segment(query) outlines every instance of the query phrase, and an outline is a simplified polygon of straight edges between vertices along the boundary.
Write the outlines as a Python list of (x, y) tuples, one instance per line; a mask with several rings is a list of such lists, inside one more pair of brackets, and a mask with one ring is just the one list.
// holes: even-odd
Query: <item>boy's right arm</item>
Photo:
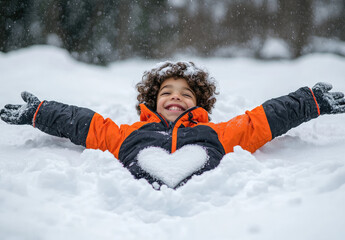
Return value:
[(18, 105), (7, 104), (0, 112), (1, 119), (10, 124), (21, 125), (26, 124), (31, 125), (50, 135), (69, 138), (75, 144), (95, 149), (108, 150), (116, 156), (116, 153), (120, 145), (123, 135), (117, 125), (109, 119), (105, 119), (100, 115), (89, 109), (65, 104), (53, 101), (40, 101), (37, 97), (32, 94), (27, 92), (23, 92), (22, 97), (26, 104)]
[(332, 114), (345, 113), (345, 103), (344, 94), (340, 92), (330, 92), (332, 85), (327, 83), (317, 83), (312, 89), (305, 87), (301, 88), (296, 91), (284, 96), (272, 99), (267, 101), (260, 106), (254, 109), (232, 119), (228, 122), (217, 124), (215, 129), (219, 132), (220, 139), (223, 144), (226, 153), (233, 151), (234, 146), (239, 145), (244, 149), (254, 153), (259, 148), (272, 139), (281, 135), (303, 123), (324, 114)]

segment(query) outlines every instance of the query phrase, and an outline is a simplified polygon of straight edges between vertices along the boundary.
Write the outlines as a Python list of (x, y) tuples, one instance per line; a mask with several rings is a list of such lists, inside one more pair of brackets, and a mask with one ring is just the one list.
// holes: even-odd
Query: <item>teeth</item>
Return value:
[(176, 106), (172, 106), (171, 108), (170, 106), (168, 110), (175, 111), (182, 111), (182, 109)]

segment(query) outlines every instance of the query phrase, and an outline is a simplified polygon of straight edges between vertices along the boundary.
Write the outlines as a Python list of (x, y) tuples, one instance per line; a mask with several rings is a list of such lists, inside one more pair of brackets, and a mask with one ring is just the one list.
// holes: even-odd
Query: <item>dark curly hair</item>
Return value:
[(138, 113), (140, 116), (140, 109), (139, 104), (144, 103), (152, 110), (156, 110), (157, 98), (160, 87), (164, 80), (172, 77), (176, 79), (181, 78), (185, 79), (190, 87), (195, 92), (197, 103), (196, 105), (205, 109), (210, 114), (217, 99), (213, 96), (219, 94), (216, 91), (216, 85), (214, 79), (209, 77), (209, 73), (195, 66), (194, 62), (175, 62), (165, 61), (167, 62), (160, 63), (154, 68), (149, 71), (145, 71), (141, 82), (135, 85), (139, 93), (137, 97), (138, 103), (136, 107)]

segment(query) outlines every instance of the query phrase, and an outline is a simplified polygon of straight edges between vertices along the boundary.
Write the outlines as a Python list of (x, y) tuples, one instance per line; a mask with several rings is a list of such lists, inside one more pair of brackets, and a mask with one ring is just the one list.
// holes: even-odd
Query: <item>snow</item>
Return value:
[(307, 52), (311, 52), (315, 51), (322, 52), (336, 53), (344, 56), (345, 54), (345, 43), (342, 41), (336, 39), (332, 39), (317, 37), (312, 37), (309, 46), (305, 47), (304, 51)]
[(157, 72), (158, 76), (164, 76), (168, 74), (172, 71), (172, 67), (171, 66), (167, 66), (161, 69), (160, 68), (169, 63), (176, 64), (176, 62), (181, 62), (186, 65), (186, 69), (183, 70), (183, 74), (186, 76), (190, 77), (194, 75), (197, 75), (200, 70), (199, 68), (189, 63), (191, 62), (183, 61), (180, 60), (175, 62), (169, 61), (161, 62), (155, 65), (155, 72)]
[[(176, 190), (166, 187), (157, 192), (144, 180), (135, 180), (131, 175), (110, 153), (97, 150), (87, 150), (80, 146), (74, 145), (67, 140), (47, 135), (29, 126), (13, 126), (0, 121), (0, 239), (219, 239), (343, 239), (345, 235), (343, 220), (345, 216), (345, 115), (322, 116), (289, 131), (286, 135), (276, 138), (253, 154), (236, 147), (234, 152), (226, 155), (217, 169), (192, 178), (188, 183)], [(20, 92), (26, 90), (35, 94), (41, 99), (53, 100), (90, 108), (120, 124), (138, 121), (135, 109), (136, 99), (135, 84), (141, 79), (143, 72), (155, 66), (155, 61), (133, 59), (115, 63), (108, 67), (91, 66), (74, 61), (65, 50), (54, 47), (37, 46), (4, 54), (0, 52), (0, 105), (22, 103)], [(186, 58), (207, 69), (218, 82), (218, 101), (211, 117), (214, 122), (225, 121), (272, 98), (286, 94), (303, 86), (311, 87), (317, 82), (331, 82), (335, 91), (345, 91), (345, 59), (335, 55), (323, 54), (314, 54), (292, 61), (276, 61), (265, 62), (243, 58), (231, 59), (214, 58), (210, 59)]]
[(264, 59), (277, 58), (287, 58), (287, 59), (291, 58), (291, 56), (288, 44), (282, 39), (272, 38), (268, 38), (265, 42), (260, 52), (261, 57), (266, 58)]

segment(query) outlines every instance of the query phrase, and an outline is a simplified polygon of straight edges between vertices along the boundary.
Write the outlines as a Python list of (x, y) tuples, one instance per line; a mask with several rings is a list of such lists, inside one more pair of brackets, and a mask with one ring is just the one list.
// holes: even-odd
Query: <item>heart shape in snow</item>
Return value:
[(207, 161), (208, 160), (208, 156), (205, 149), (200, 146), (194, 145), (186, 145), (175, 152), (171, 154), (167, 151), (159, 147), (152, 147), (146, 148), (140, 151), (137, 157), (139, 166), (153, 177), (154, 177), (164, 182), (168, 187), (173, 188), (177, 186), (180, 182), (197, 171), (202, 168)]

